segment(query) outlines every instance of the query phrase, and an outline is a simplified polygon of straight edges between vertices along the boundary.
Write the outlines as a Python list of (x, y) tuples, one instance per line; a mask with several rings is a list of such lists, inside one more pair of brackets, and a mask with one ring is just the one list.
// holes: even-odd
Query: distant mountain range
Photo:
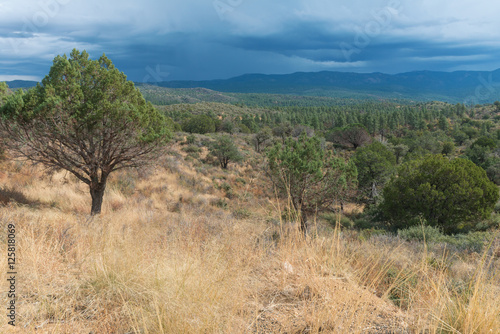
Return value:
[[(453, 103), (481, 104), (493, 102), (500, 99), (500, 69), (493, 71), (458, 71), (454, 72), (420, 71), (397, 74), (337, 72), (324, 71), (320, 72), (300, 72), (291, 74), (281, 75), (248, 74), (225, 80), (193, 81), (170, 81), (155, 83), (156, 86), (171, 88), (205, 88), (220, 92), (245, 93), (286, 94), (304, 96), (317, 96), (351, 98), (372, 98), (405, 99), (424, 101), (435, 100)], [(10, 88), (22, 88), (34, 86), (37, 82), (19, 81), (8, 82)], [(137, 83), (139, 87), (145, 83)]]

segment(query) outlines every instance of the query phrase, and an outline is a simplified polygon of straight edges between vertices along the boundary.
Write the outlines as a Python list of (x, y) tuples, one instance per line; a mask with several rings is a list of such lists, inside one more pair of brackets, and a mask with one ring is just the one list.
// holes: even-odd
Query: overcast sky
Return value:
[(483, 0), (342, 0), (119, 0), (0, 0), (0, 80), (24, 79), (29, 80), (40, 80), (47, 74), (55, 56), (70, 53), (72, 49), (87, 50), (94, 59), (105, 53), (131, 80), (142, 82), (146, 81), (223, 79), (249, 73), (281, 74), (302, 71), (340, 71), (398, 73), (419, 70), (492, 70), (500, 68), (500, 3)]

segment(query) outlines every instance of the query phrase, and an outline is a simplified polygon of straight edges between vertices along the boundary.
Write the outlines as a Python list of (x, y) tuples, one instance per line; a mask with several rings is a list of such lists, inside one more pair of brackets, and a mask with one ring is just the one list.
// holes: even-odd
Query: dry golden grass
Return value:
[[(18, 326), (8, 326), (6, 318), (0, 322), (1, 333), (269, 333), (500, 333), (500, 306), (497, 249), (480, 255), (442, 253), (386, 236), (363, 240), (354, 232), (328, 228), (318, 221), (307, 240), (296, 229), (296, 225), (282, 221), (279, 204), (266, 196), (265, 184), (255, 171), (248, 177), (250, 166), (235, 166), (229, 173), (207, 165), (202, 172), (181, 159), (170, 158), (138, 175), (135, 171), (120, 172), (109, 182), (101, 217), (89, 218), (90, 201), (86, 187), (65, 172), (46, 176), (39, 168), (5, 162), (0, 165), (0, 189), (10, 189), (0, 207), (1, 243), (0, 268), (6, 268), (6, 225), (16, 223), (18, 250), (17, 304)], [(225, 182), (240, 196), (225, 200), (227, 208), (212, 205), (229, 194), (219, 186)], [(7, 306), (7, 295), (2, 293), (2, 304)], [(23, 204), (16, 203), (16, 196), (24, 198)], [(2, 280), (2, 291), (6, 291), (6, 281)]]

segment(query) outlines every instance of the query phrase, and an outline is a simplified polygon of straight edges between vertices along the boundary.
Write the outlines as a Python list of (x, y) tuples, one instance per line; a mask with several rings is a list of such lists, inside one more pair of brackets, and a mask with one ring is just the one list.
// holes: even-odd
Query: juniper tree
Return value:
[(310, 215), (322, 211), (333, 210), (334, 206), (340, 204), (350, 196), (356, 186), (357, 169), (352, 162), (347, 162), (341, 158), (333, 156), (332, 152), (322, 149), (320, 140), (316, 137), (309, 138), (304, 132), (298, 140), (287, 138), (284, 145), (277, 143), (267, 152), (268, 165), (267, 173), (278, 192), (282, 197), (289, 197), (294, 210), (300, 214), (300, 228), (305, 234), (307, 230), (307, 220)]
[(195, 115), (190, 118), (183, 123), (182, 126), (183, 131), (191, 133), (195, 133), (202, 134), (211, 133), (215, 132), (216, 128), (213, 118), (207, 115)]
[(289, 136), (291, 135), (293, 129), (289, 123), (282, 123), (272, 129), (272, 132), (274, 136), (279, 137), (282, 139), (283, 144), (285, 143), (285, 139)]
[(140, 92), (112, 63), (104, 54), (97, 60), (90, 60), (88, 53), (73, 50), (69, 58), (65, 55), (56, 57), (48, 75), (34, 88), (25, 93), (21, 90), (10, 96), (0, 110), (0, 124), (7, 147), (20, 156), (52, 168), (65, 169), (89, 186), (92, 201), (90, 214), (95, 215), (101, 212), (103, 197), (109, 175), (116, 170), (133, 167), (138, 167), (150, 162), (161, 147), (172, 136), (166, 120), (151, 104), (146, 102)]
[(385, 216), (395, 229), (407, 227), (414, 217), (423, 217), (430, 225), (440, 227), (447, 233), (454, 233), (466, 230), (480, 221), (489, 217), (499, 197), (499, 189), (488, 179), (485, 171), (468, 160), (460, 158), (451, 160), (440, 155), (428, 155), (419, 159), (407, 162), (400, 166), (398, 172), (384, 188), (381, 209)]
[(356, 165), (358, 172), (359, 187), (365, 197), (366, 195), (371, 201), (376, 202), (379, 192), (388, 180), (393, 172), (396, 164), (396, 157), (390, 149), (378, 141), (376, 141), (371, 144), (365, 146), (358, 149), (353, 156), (353, 160)]
[(221, 168), (227, 169), (229, 162), (235, 162), (242, 161), (243, 157), (237, 147), (232, 140), (228, 135), (222, 135), (217, 138), (211, 145), (210, 151), (212, 155), (216, 157), (220, 164)]
[(261, 147), (267, 143), (272, 137), (272, 132), (270, 128), (266, 127), (254, 135), (253, 139), (255, 146), (256, 151), (259, 153), (261, 152)]

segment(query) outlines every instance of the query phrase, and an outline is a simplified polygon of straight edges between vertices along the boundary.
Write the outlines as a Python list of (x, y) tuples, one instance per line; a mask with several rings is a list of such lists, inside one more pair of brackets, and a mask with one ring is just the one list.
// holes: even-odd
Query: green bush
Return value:
[(235, 162), (242, 161), (243, 157), (238, 148), (233, 141), (232, 138), (227, 135), (223, 135), (218, 137), (215, 142), (211, 143), (210, 148), (210, 152), (218, 161), (222, 169), (227, 169), (229, 162)]
[(186, 136), (186, 143), (189, 144), (194, 144), (196, 140), (196, 136), (193, 134), (189, 134), (191, 135)]
[(230, 183), (229, 185), (227, 182), (225, 182), (220, 185), (220, 189), (224, 190), (226, 192), (230, 191), (231, 189)]
[(450, 236), (446, 236), (442, 241), (455, 246), (458, 250), (463, 251), (467, 251), (472, 252), (481, 253), (486, 245), (490, 242), (493, 237), (491, 233), (485, 232), (470, 232), (472, 233), (462, 235)]
[(193, 133), (204, 134), (208, 133), (212, 133), (216, 131), (214, 120), (210, 117), (206, 115), (196, 115), (183, 122), (182, 126), (182, 130), (186, 132)]
[(416, 225), (402, 230), (398, 230), (398, 235), (399, 237), (408, 241), (421, 241), (425, 240), (428, 242), (438, 242), (443, 239), (444, 235), (439, 228), (426, 225)]
[(464, 251), (481, 253), (485, 245), (492, 240), (493, 234), (489, 232), (471, 232), (467, 234), (459, 234), (451, 236), (443, 234), (438, 228), (426, 225), (422, 226), (413, 226), (403, 230), (399, 230), (398, 235), (399, 237), (408, 241), (426, 241), (426, 243), (445, 243), (459, 251)]
[[(335, 213), (329, 212), (321, 215), (320, 217), (326, 221), (331, 227), (335, 228), (337, 224), (337, 221), (339, 221), (339, 215)], [(347, 228), (351, 228), (354, 226), (354, 222), (349, 218), (341, 214), (340, 219), (340, 223), (341, 227)]]
[(432, 226), (442, 228), (444, 233), (450, 234), (469, 231), (479, 222), (489, 218), (499, 197), (498, 187), (488, 179), (485, 171), (467, 159), (458, 159), (450, 160), (440, 155), (428, 155), (419, 159), (405, 163), (399, 168), (397, 175), (392, 178), (383, 191), (383, 201), (379, 207), (393, 229), (402, 229), (419, 223), (415, 218), (422, 217)]

